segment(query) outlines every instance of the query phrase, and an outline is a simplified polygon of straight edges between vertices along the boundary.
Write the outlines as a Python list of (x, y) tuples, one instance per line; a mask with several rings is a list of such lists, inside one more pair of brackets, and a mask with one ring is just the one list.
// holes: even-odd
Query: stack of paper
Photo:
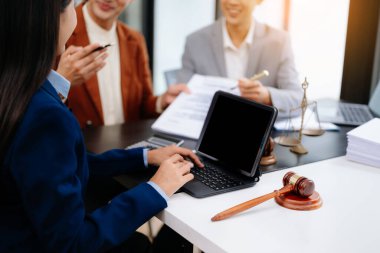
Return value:
[(348, 142), (347, 153), (346, 157), (350, 160), (366, 164), (377, 167), (380, 167), (380, 118), (375, 118), (370, 121), (358, 127), (347, 133)]

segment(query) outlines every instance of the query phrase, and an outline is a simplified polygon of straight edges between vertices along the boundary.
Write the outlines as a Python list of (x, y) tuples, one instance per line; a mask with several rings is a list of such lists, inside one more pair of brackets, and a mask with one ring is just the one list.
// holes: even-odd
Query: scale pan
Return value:
[(291, 151), (298, 154), (307, 154), (308, 152), (308, 150), (301, 144), (299, 144), (295, 146), (290, 148), (290, 152)]
[(292, 147), (297, 145), (300, 144), (300, 141), (297, 139), (293, 137), (285, 136), (279, 136), (275, 138), (274, 137), (274, 141), (279, 144), (285, 146)]
[(309, 136), (319, 136), (324, 134), (325, 132), (325, 130), (321, 129), (303, 129), (302, 132), (302, 134)]

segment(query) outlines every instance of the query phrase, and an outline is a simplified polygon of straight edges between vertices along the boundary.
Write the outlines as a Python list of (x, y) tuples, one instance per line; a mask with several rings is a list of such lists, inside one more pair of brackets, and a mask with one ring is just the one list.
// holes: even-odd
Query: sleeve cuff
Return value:
[(169, 200), (169, 198), (164, 192), (158, 185), (151, 181), (149, 181), (148, 184), (152, 186), (165, 200), (167, 203)]
[(147, 155), (148, 149), (144, 148), (143, 151), (143, 160), (145, 168), (148, 168), (148, 153)]
[(163, 96), (159, 96), (156, 101), (156, 107), (155, 105), (156, 110), (156, 114), (157, 113), (161, 114), (163, 111), (163, 109), (161, 105), (162, 97)]

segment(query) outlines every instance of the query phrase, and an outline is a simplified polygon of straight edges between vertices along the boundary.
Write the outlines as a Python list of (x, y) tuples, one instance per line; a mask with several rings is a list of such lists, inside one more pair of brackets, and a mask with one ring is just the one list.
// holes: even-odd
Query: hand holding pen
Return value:
[[(254, 81), (258, 80), (264, 77), (269, 76), (269, 72), (266, 70), (264, 70), (260, 72), (249, 78), (249, 80)], [(236, 86), (231, 88), (229, 89), (232, 90), (233, 90), (239, 87), (239, 85)]]
[(241, 93), (241, 96), (255, 101), (261, 103), (267, 104), (268, 105), (272, 105), (269, 90), (258, 80), (264, 77), (269, 76), (269, 71), (265, 70), (247, 79), (247, 78), (240, 79), (237, 86), (231, 89), (239, 88)]
[(100, 46), (94, 49), (92, 52), (94, 52), (102, 50), (115, 45), (116, 44), (111, 43), (107, 43), (109, 44), (106, 44), (102, 46)]
[(113, 45), (109, 44), (103, 46), (97, 43), (93, 43), (84, 47), (75, 46), (71, 46), (61, 55), (57, 71), (59, 73), (72, 83), (70, 84), (73, 85), (82, 84), (94, 75), (101, 69), (106, 65), (105, 60), (108, 56), (106, 48)]

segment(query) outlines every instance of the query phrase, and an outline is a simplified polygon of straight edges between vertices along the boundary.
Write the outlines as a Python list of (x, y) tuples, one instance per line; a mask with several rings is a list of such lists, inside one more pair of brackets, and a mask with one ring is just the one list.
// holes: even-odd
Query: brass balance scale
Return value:
[[(291, 151), (297, 154), (307, 154), (308, 150), (302, 145), (302, 135), (315, 136), (319, 136), (323, 135), (325, 131), (322, 129), (319, 118), (317, 108), (317, 101), (308, 102), (306, 94), (306, 91), (309, 85), (306, 78), (302, 84), (303, 92), (303, 96), (302, 101), (300, 107), (295, 108), (290, 110), (289, 116), (287, 120), (287, 129), (286, 134), (277, 137), (273, 140), (280, 145), (290, 147), (290, 151)], [(292, 117), (295, 113), (301, 109), (301, 122), (298, 137), (296, 137), (294, 128), (292, 122)], [(310, 117), (315, 117), (318, 124), (318, 128), (308, 128), (307, 124), (307, 120), (305, 118), (305, 113), (308, 108), (310, 109), (311, 113)]]

